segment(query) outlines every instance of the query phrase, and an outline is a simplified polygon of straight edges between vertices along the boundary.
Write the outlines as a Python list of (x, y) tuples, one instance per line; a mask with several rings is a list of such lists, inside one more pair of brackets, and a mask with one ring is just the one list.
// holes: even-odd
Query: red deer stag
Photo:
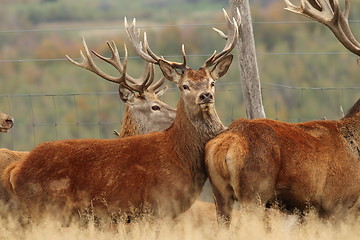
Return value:
[[(126, 111), (123, 117), (122, 125), (119, 135), (121, 137), (132, 136), (157, 131), (161, 131), (167, 129), (172, 123), (175, 116), (176, 110), (172, 108), (165, 103), (159, 100), (159, 99), (167, 89), (167, 87), (160, 89), (165, 80), (163, 76), (158, 82), (152, 85), (154, 78), (154, 73), (153, 64), (148, 63), (143, 74), (138, 80), (126, 74), (125, 78), (111, 76), (105, 73), (95, 65), (84, 39), (83, 40), (83, 44), (85, 51), (85, 56), (81, 50), (81, 55), (84, 60), (80, 63), (75, 61), (68, 56), (67, 57), (70, 61), (76, 65), (86, 69), (111, 82), (119, 84), (118, 90), (122, 101), (126, 104)], [(107, 43), (112, 53), (111, 58), (107, 58), (93, 51), (92, 51), (96, 56), (112, 65), (114, 68), (122, 74), (124, 67), (121, 62), (117, 48), (114, 42)], [(127, 55), (126, 47), (125, 49), (126, 55)]]
[[(161, 78), (158, 82), (152, 85), (154, 78), (154, 72), (151, 64), (147, 64), (144, 74), (137, 80), (127, 74), (126, 77), (118, 78), (111, 76), (103, 72), (95, 65), (87, 46), (85, 40), (83, 40), (86, 56), (81, 52), (83, 59), (83, 63), (78, 63), (67, 56), (70, 61), (76, 65), (85, 68), (110, 81), (119, 84), (118, 88), (121, 100), (126, 104), (126, 111), (124, 115), (119, 136), (121, 137), (132, 136), (145, 133), (167, 129), (172, 122), (175, 116), (176, 110), (172, 108), (158, 99), (166, 90), (166, 88), (159, 89), (166, 79)], [(2, 174), (6, 167), (11, 163), (18, 160), (30, 152), (23, 151), (14, 151), (4, 148), (0, 148), (0, 173)], [(116, 45), (113, 41), (112, 43), (107, 43), (112, 53), (112, 57), (108, 59), (94, 52), (94, 54), (110, 63), (123, 75), (124, 71)], [(0, 199), (6, 203), (10, 199), (8, 194), (0, 182)], [(127, 82), (138, 83), (134, 85), (125, 83)]]
[[(212, 186), (216, 204), (219, 222), (230, 223), (232, 207), (235, 200), (247, 204), (260, 202), (264, 204), (276, 201), (282, 204), (288, 209), (296, 209), (303, 210), (311, 205), (318, 211), (320, 216), (340, 215), (350, 209), (358, 209), (360, 205), (360, 164), (360, 98), (349, 111), (345, 117), (338, 121), (328, 121), (324, 120), (293, 124), (267, 119), (258, 119), (254, 120), (240, 119), (234, 121), (225, 132), (206, 143), (205, 164)], [(348, 27), (347, 17), (349, 9), (341, 13), (336, 1), (311, 0), (307, 1), (302, 0), (302, 7), (296, 7), (287, 1), (290, 10), (304, 14), (327, 24), (346, 47), (358, 54), (360, 45), (355, 41)]]
[(14, 123), (14, 119), (10, 116), (4, 113), (1, 113), (0, 111), (0, 132), (6, 133), (7, 132), (12, 128)]
[(125, 26), (139, 54), (148, 61), (158, 65), (167, 79), (175, 83), (181, 92), (174, 121), (170, 128), (164, 131), (129, 137), (105, 140), (93, 139), (63, 140), (40, 144), (25, 157), (9, 166), (5, 171), (3, 178), (4, 185), (11, 194), (18, 205), (32, 216), (40, 214), (43, 206), (59, 206), (64, 213), (67, 205), (69, 211), (93, 206), (96, 211), (119, 212), (123, 214), (132, 214), (135, 208), (137, 213), (147, 211), (156, 216), (163, 216), (174, 217), (187, 210), (198, 196), (207, 177), (203, 160), (205, 143), (225, 129), (218, 116), (215, 109), (214, 86), (215, 81), (226, 73), (232, 61), (233, 56), (229, 54), (235, 44), (238, 34), (237, 19), (231, 20), (226, 16), (230, 28), (225, 47), (220, 53), (212, 55), (199, 70), (192, 70), (186, 64), (186, 55), (183, 47), (183, 63), (171, 62), (157, 56), (151, 51), (145, 37), (144, 48), (139, 41), (139, 33), (134, 26)]
[[(150, 86), (153, 80), (154, 74), (149, 67), (154, 65), (149, 63), (143, 76), (139, 79), (135, 79), (127, 75), (127, 81), (134, 83), (142, 82), (140, 89), (136, 88), (131, 88), (131, 85), (126, 87), (115, 78), (104, 73), (97, 67), (92, 59), (85, 40), (83, 38), (83, 44), (85, 51), (85, 56), (81, 51), (81, 56), (83, 56), (83, 62), (79, 63), (73, 60), (68, 55), (67, 58), (76, 65), (89, 70), (109, 81), (119, 83), (119, 91), (121, 100), (126, 104), (126, 111), (123, 119), (119, 137), (131, 136), (156, 131), (161, 131), (167, 129), (174, 119), (176, 110), (171, 108), (166, 104), (162, 102), (158, 99), (167, 89), (157, 90), (161, 86), (165, 79), (164, 77), (151, 87)], [(215, 204), (200, 201), (196, 201), (192, 206), (184, 217), (191, 215), (193, 219), (200, 217), (200, 212), (203, 212), (205, 208), (210, 213), (212, 209), (215, 216)], [(108, 45), (112, 53), (112, 58), (105, 60), (111, 64), (122, 73), (123, 69), (117, 48), (114, 42), (108, 43)], [(106, 58), (93, 51), (92, 52), (101, 59), (106, 59)], [(151, 75), (145, 76), (146, 72), (148, 74), (152, 73)], [(1, 158), (1, 148), (0, 150), (0, 160)], [(213, 218), (211, 213), (211, 218)]]

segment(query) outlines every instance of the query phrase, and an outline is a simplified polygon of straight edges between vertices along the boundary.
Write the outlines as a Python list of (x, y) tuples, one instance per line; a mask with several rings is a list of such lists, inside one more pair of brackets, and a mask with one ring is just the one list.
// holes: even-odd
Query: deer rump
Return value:
[(337, 213), (341, 213), (355, 205), (360, 195), (360, 179), (359, 148), (357, 143), (355, 127), (358, 123), (352, 118), (345, 118), (339, 121), (315, 121), (295, 124), (291, 124), (267, 119), (259, 119), (255, 120), (239, 119), (233, 122), (226, 131), (208, 142), (206, 146), (206, 166), (213, 188), (220, 214), (225, 220), (229, 218), (233, 200), (237, 200), (241, 203), (253, 203), (259, 200), (264, 204), (277, 202), (289, 210), (296, 208), (303, 211), (309, 206), (313, 207), (324, 217)]

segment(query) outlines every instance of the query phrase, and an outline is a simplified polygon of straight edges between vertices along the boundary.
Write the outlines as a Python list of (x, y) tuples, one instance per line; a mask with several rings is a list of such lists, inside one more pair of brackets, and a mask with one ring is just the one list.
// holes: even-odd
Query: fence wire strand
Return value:
[[(102, 112), (101, 98), (108, 96), (117, 96), (119, 92), (92, 92), (88, 93), (72, 93), (50, 94), (0, 94), (0, 107), (1, 105), (1, 100), (5, 99), (5, 108), (9, 109), (10, 114), (15, 112), (17, 106), (11, 103), (13, 99), (27, 98), (31, 116), (27, 116), (30, 120), (30, 122), (16, 120), (16, 126), (7, 134), (0, 134), (0, 146), (16, 150), (29, 150), (44, 140), (42, 136), (42, 132), (45, 127), (55, 128), (55, 135), (52, 140), (67, 138), (82, 138), (82, 134), (81, 127), (97, 127), (95, 131), (99, 138), (108, 138), (113, 137), (109, 128), (114, 126), (118, 127), (121, 123), (121, 115), (124, 115), (123, 107), (114, 106), (114, 114), (117, 120), (107, 120), (103, 121), (101, 116)], [(266, 96), (271, 96), (266, 100), (272, 103), (264, 102), (273, 113), (267, 117), (275, 119), (292, 122), (299, 122), (313, 119), (299, 117), (292, 119), (282, 119), (281, 111), (281, 97), (275, 91), (295, 91), (299, 96), (298, 116), (302, 116), (305, 107), (303, 103), (304, 95), (306, 91), (317, 91), (324, 99), (324, 95), (335, 91), (339, 92), (339, 98), (337, 102), (341, 107), (345, 103), (346, 93), (353, 90), (359, 90), (360, 87), (344, 87), (340, 88), (330, 87), (309, 87), (293, 86), (274, 83), (262, 82), (262, 90)], [(54, 32), (97, 31), (101, 30), (105, 31), (124, 30), (123, 26), (117, 27), (95, 27), (73, 28), (28, 29), (6, 29), (0, 30), (0, 35), (12, 34)], [(49, 120), (36, 121), (35, 111), (34, 97), (41, 97), (52, 102), (53, 112), (54, 112), (53, 121)], [(95, 108), (96, 115), (89, 121), (83, 121), (81, 118), (81, 103), (79, 99), (87, 96), (96, 96), (96, 102)], [(75, 122), (59, 120), (63, 117), (59, 111), (63, 106), (55, 101), (62, 98), (71, 98), (75, 113)], [(207, 24), (175, 24), (153, 25), (143, 25), (137, 26), (141, 29), (207, 27), (224, 26), (224, 23), (209, 23)], [(270, 55), (274, 56), (281, 55), (295, 56), (302, 55), (350, 55), (350, 52), (258, 52), (257, 55)], [(219, 95), (224, 98), (229, 94), (234, 92), (241, 93), (241, 86), (239, 81), (235, 82), (217, 83)], [(34, 59), (1, 59), (0, 63), (13, 63), (17, 62), (21, 63), (34, 62), (58, 62), (69, 61), (65, 58), (60, 58)], [(305, 20), (303, 21), (254, 21), (253, 24), (261, 25), (292, 24), (312, 24), (316, 21)], [(230, 109), (231, 114), (224, 120), (227, 124), (238, 117), (241, 113), (240, 106), (242, 103), (235, 102), (230, 106), (225, 106)], [(209, 54), (195, 54), (187, 56), (192, 57), (209, 57)], [(168, 55), (164, 58), (177, 58), (182, 57), (182, 55)], [(348, 21), (352, 24), (359, 24), (360, 20), (355, 19)], [(169, 88), (168, 92), (176, 92), (176, 88)], [(138, 56), (128, 56), (129, 59), (133, 58), (138, 59)], [(79, 58), (74, 58), (74, 60), (82, 60)]]

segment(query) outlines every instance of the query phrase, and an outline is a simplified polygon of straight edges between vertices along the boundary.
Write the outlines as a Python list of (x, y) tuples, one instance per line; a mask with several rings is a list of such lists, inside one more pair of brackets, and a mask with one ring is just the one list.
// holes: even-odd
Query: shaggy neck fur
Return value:
[(350, 109), (343, 119), (341, 119), (340, 124), (340, 129), (341, 133), (347, 141), (348, 143), (355, 155), (360, 156), (360, 98)]
[(132, 116), (130, 107), (127, 104), (126, 106), (126, 110), (123, 118), (119, 137), (136, 136), (134, 135), (142, 134), (138, 131), (140, 130), (137, 128), (138, 125), (135, 120)]
[(200, 113), (201, 117), (188, 118), (194, 114), (187, 114), (183, 103), (179, 101), (175, 120), (172, 127), (167, 132), (169, 139), (172, 143), (173, 151), (177, 153), (179, 159), (182, 159), (185, 168), (189, 168), (193, 174), (194, 178), (193, 180), (194, 184), (195, 192), (201, 193), (200, 192), (205, 182), (207, 177), (204, 164), (204, 148), (206, 143), (211, 139), (225, 130), (225, 128), (218, 116), (213, 106), (206, 112)]

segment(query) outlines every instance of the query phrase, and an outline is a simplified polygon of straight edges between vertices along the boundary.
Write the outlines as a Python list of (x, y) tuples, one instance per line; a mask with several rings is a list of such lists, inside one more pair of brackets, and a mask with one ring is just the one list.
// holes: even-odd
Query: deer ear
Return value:
[(214, 80), (216, 80), (223, 76), (228, 70), (231, 64), (233, 59), (233, 55), (228, 55), (216, 64), (214, 68), (211, 70), (211, 74)]
[(173, 83), (178, 83), (181, 77), (181, 74), (178, 73), (176, 69), (167, 62), (163, 60), (160, 59), (159, 62), (159, 66), (162, 72), (165, 77), (166, 78), (170, 81), (175, 82)]
[(135, 93), (124, 87), (119, 86), (119, 88), (118, 89), (120, 98), (124, 103), (133, 104), (135, 99)]

